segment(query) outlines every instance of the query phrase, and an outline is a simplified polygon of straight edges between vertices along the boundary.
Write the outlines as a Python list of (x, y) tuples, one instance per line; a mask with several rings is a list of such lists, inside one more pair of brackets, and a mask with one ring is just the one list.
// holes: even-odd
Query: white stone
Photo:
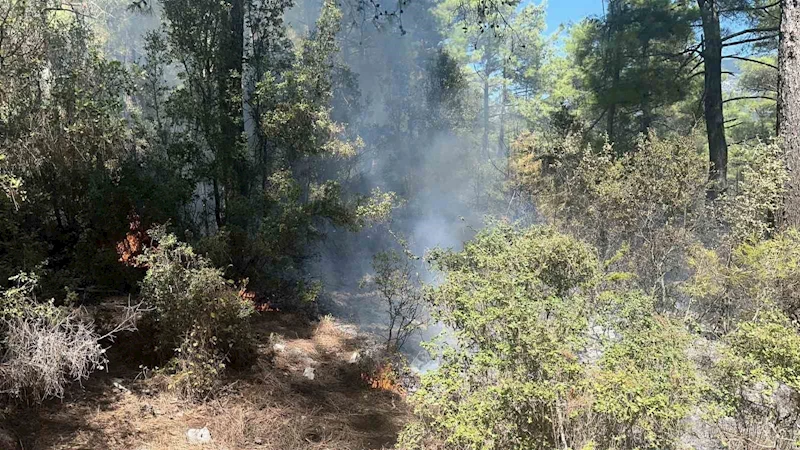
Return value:
[(211, 436), (210, 432), (206, 426), (201, 429), (189, 429), (186, 434), (188, 440), (190, 444), (200, 444), (198, 445), (206, 444), (211, 442)]
[(304, 371), (303, 376), (310, 380), (314, 380), (315, 376), (315, 369), (312, 367), (306, 367)]

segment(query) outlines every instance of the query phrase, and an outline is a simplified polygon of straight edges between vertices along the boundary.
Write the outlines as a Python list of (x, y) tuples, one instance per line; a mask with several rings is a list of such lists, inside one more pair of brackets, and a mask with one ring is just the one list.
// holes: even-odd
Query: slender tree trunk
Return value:
[(606, 131), (609, 141), (613, 143), (614, 142), (615, 126), (616, 111), (617, 107), (616, 108), (616, 103), (611, 103), (608, 108), (607, 112), (607, 116)]
[(221, 70), (218, 75), (218, 103), (220, 108), (219, 123), (221, 134), (218, 150), (220, 154), (217, 158), (220, 164), (219, 174), (225, 196), (240, 194), (247, 195), (247, 184), (246, 175), (234, 156), (244, 130), (241, 120), (241, 105), (231, 101), (231, 93), (241, 92), (242, 86), (242, 74), (244, 55), (244, 4), (244, 0), (232, 0), (229, 14), (228, 23), (220, 56), (221, 62)]
[(222, 207), (223, 207), (221, 199), (219, 184), (216, 177), (214, 177), (212, 183), (213, 186), (214, 208), (215, 219), (217, 227), (217, 230), (221, 229), (224, 224), (223, 220), (222, 211)]
[(254, 12), (249, 9), (249, 1), (245, 0), (243, 14), (243, 47), (242, 72), (242, 103), (243, 125), (249, 151), (257, 162), (259, 147), (257, 131), (257, 110), (253, 104), (254, 100), (254, 95), (258, 74), (256, 73), (254, 48), (255, 42), (254, 30), (250, 25), (251, 15)]
[(708, 193), (709, 199), (714, 199), (725, 190), (727, 179), (727, 159), (728, 147), (725, 134), (723, 105), (722, 82), (722, 43), (718, 10), (714, 0), (698, 0), (701, 13), (704, 40), (703, 50), (704, 74), (704, 111), (709, 149), (710, 169), (709, 175), (710, 183)]
[[(652, 91), (648, 86), (642, 96), (642, 102), (641, 106), (642, 114), (640, 132), (646, 134), (652, 126), (653, 118), (653, 113), (650, 99)], [(649, 41), (645, 40), (642, 46), (642, 52), (643, 64), (646, 74), (649, 74), (649, 65), (650, 61), (649, 52)]]
[(782, 227), (787, 228), (791, 227), (800, 228), (800, 0), (783, 0), (780, 30), (779, 59), (779, 97), (778, 117), (779, 129), (778, 137), (783, 149), (789, 173), (785, 202)]
[[(616, 38), (620, 11), (620, 4), (619, 0), (609, 0), (608, 8), (606, 46), (606, 59), (607, 67), (609, 71), (610, 83), (609, 89), (612, 93), (608, 98), (615, 99), (620, 80), (621, 72), (621, 56)], [(614, 99), (607, 106), (606, 115), (606, 132), (608, 140), (614, 144), (616, 141), (616, 131), (617, 103)], [(619, 154), (622, 150), (621, 146), (615, 146)]]
[(52, 206), (57, 225), (58, 229), (64, 229), (62, 221), (60, 208), (59, 208), (57, 199), (55, 195), (52, 195), (51, 198)]
[(497, 153), (509, 159), (510, 156), (505, 141), (505, 119), (507, 96), (508, 98), (506, 80), (506, 68), (504, 63), (503, 69), (501, 101), (500, 108), (498, 139), (498, 146)]
[(489, 98), (490, 94), (489, 83), (489, 74), (488, 67), (484, 74), (483, 93), (483, 132), (482, 149), (485, 155), (488, 155), (489, 139)]

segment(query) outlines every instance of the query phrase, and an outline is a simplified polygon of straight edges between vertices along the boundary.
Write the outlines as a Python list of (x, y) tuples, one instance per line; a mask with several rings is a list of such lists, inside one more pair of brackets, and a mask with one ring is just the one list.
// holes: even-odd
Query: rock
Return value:
[(273, 350), (278, 353), (283, 352), (286, 350), (286, 345), (282, 343), (277, 343), (273, 345)]
[(258, 445), (262, 445), (263, 444), (263, 440), (259, 437), (254, 439), (254, 444)]
[(206, 444), (211, 442), (211, 436), (210, 432), (206, 426), (201, 429), (189, 429), (186, 434), (189, 443), (195, 445), (201, 445)]
[(348, 362), (350, 363), (348, 364), (355, 364), (359, 362), (360, 358), (360, 353), (357, 351), (355, 351), (351, 356)]
[(315, 369), (312, 367), (306, 367), (304, 371), (303, 376), (310, 380), (314, 380), (315, 378)]
[(115, 391), (128, 394), (130, 393), (130, 390), (121, 384), (122, 379), (114, 379), (112, 385)]

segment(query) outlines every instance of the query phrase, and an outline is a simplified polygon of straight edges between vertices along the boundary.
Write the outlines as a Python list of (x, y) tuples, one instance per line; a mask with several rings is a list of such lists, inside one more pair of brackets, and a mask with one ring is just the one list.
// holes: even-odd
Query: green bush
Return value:
[[(800, 232), (791, 229), (760, 242), (753, 242), (760, 237), (755, 233), (728, 253), (695, 249), (692, 261), (694, 272), (685, 289), (697, 304), (697, 309), (705, 312), (705, 317), (701, 317), (707, 335), (713, 338), (706, 369), (711, 386), (704, 406), (710, 420), (717, 425), (718, 439), (732, 449), (744, 449), (757, 447), (783, 449), (797, 448), (800, 438), (800, 336), (798, 321), (800, 310)], [(753, 231), (760, 233), (765, 228), (753, 227)]]
[(637, 287), (659, 298), (659, 309), (666, 310), (674, 309), (676, 279), (685, 267), (687, 249), (703, 238), (713, 219), (712, 210), (706, 202), (707, 163), (691, 137), (662, 137), (651, 133), (638, 139), (634, 150), (620, 157), (611, 143), (599, 148), (592, 148), (571, 137), (564, 139), (554, 154), (550, 142), (540, 142), (534, 135), (523, 134), (515, 144), (515, 153), (513, 157), (514, 183), (523, 195), (528, 195), (538, 211), (550, 222), (560, 229), (584, 240), (597, 248), (601, 258), (608, 258), (625, 248), (625, 256), (617, 260), (617, 266), (636, 275)]
[(175, 235), (166, 233), (164, 227), (157, 227), (149, 232), (157, 246), (149, 248), (136, 261), (148, 269), (142, 284), (142, 297), (153, 309), (151, 318), (155, 321), (157, 349), (162, 356), (171, 358), (170, 366), (176, 373), (174, 386), (189, 397), (205, 396), (209, 391), (227, 363), (242, 364), (248, 363), (252, 355), (252, 345), (248, 319), (254, 310), (251, 301), (243, 297), (236, 285), (224, 278), (221, 270), (213, 267), (207, 259), (194, 253), (193, 249), (186, 244), (178, 241)]
[(507, 225), (497, 225), (479, 233), (461, 252), (435, 251), (428, 258), (444, 277), (443, 283), (431, 291), (429, 300), (438, 318), (451, 328), (457, 344), (441, 351), (441, 367), (422, 377), (422, 386), (412, 399), (419, 420), (408, 427), (401, 440), (401, 448), (422, 448), (436, 441), (442, 448), (463, 449), (600, 448), (671, 448), (682, 431), (683, 420), (692, 409), (699, 389), (698, 377), (685, 352), (690, 338), (679, 323), (655, 312), (654, 299), (636, 291), (613, 290), (603, 273), (595, 252), (590, 246), (545, 226), (520, 230)]

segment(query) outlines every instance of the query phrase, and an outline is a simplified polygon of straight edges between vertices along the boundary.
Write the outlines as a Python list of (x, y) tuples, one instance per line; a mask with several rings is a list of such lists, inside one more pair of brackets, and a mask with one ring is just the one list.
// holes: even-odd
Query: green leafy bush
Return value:
[(157, 227), (149, 232), (157, 246), (146, 249), (144, 254), (138, 258), (138, 263), (147, 267), (147, 272), (142, 283), (142, 295), (146, 302), (153, 307), (152, 317), (157, 331), (156, 344), (161, 355), (172, 358), (170, 366), (176, 371), (175, 387), (190, 397), (204, 396), (208, 393), (227, 363), (244, 364), (250, 359), (252, 352), (249, 317), (253, 312), (252, 302), (242, 296), (235, 285), (224, 278), (221, 270), (213, 267), (207, 259), (194, 253), (193, 249), (186, 244), (178, 241), (175, 235), (167, 233), (163, 227)]
[(716, 424), (717, 438), (731, 449), (762, 447), (782, 449), (796, 448), (800, 438), (800, 372), (800, 333), (797, 322), (800, 306), (800, 232), (792, 229), (776, 235), (771, 239), (755, 242), (763, 228), (756, 227), (746, 241), (727, 253), (695, 249), (692, 260), (693, 274), (685, 288), (697, 305), (696, 310), (706, 312), (700, 319), (712, 343), (705, 366), (711, 385), (704, 407), (711, 421)]
[(584, 243), (543, 226), (520, 230), (507, 225), (497, 225), (479, 233), (461, 252), (434, 251), (429, 259), (444, 276), (442, 284), (432, 290), (429, 299), (439, 319), (451, 328), (457, 345), (441, 350), (441, 368), (422, 377), (422, 386), (412, 399), (419, 421), (408, 427), (401, 441), (401, 448), (423, 448), (437, 441), (442, 448), (469, 449), (592, 448), (674, 448), (684, 420), (693, 407), (700, 386), (694, 368), (685, 353), (689, 339), (679, 322), (655, 313), (653, 298), (635, 291), (601, 289), (607, 284), (594, 249)]
[(702, 237), (712, 220), (712, 210), (705, 201), (707, 176), (706, 163), (691, 137), (661, 137), (654, 134), (642, 136), (636, 141), (635, 150), (620, 157), (611, 144), (606, 144), (601, 148), (593, 148), (572, 137), (567, 137), (552, 150), (553, 145), (524, 133), (515, 144), (515, 153), (512, 157), (516, 188), (531, 197), (531, 201), (550, 223), (594, 245), (602, 258), (608, 258), (625, 248), (625, 257), (617, 259), (617, 266), (635, 274), (638, 287), (659, 298), (661, 309), (672, 309), (675, 293), (675, 279), (685, 266), (687, 250)]
[(758, 143), (757, 145), (741, 148), (739, 154), (741, 167), (735, 184), (725, 199), (724, 217), (731, 231), (731, 237), (736, 242), (757, 242), (770, 236), (774, 233), (785, 193), (785, 183), (789, 179), (781, 148), (775, 143)]

